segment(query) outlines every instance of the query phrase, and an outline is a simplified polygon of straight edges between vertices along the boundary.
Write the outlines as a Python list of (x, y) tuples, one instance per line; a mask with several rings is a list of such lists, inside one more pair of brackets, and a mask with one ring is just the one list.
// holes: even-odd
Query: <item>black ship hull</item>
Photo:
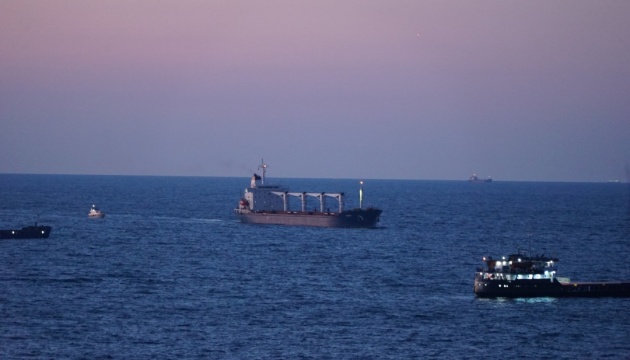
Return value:
[(561, 283), (555, 278), (552, 282), (548, 279), (499, 280), (494, 280), (482, 279), (476, 278), (474, 285), (474, 291), (477, 296), (483, 298), (495, 298), (499, 297), (514, 298), (549, 297), (630, 297), (630, 282), (587, 282)]
[(48, 238), (50, 234), (52, 228), (49, 226), (28, 226), (18, 230), (0, 230), (0, 239), (29, 239)]
[(266, 224), (296, 226), (326, 227), (341, 228), (368, 228), (376, 226), (383, 210), (370, 208), (368, 209), (357, 209), (345, 211), (338, 213), (304, 212), (259, 211), (258, 212), (246, 211), (237, 211), (236, 214), (242, 223), (256, 224)]

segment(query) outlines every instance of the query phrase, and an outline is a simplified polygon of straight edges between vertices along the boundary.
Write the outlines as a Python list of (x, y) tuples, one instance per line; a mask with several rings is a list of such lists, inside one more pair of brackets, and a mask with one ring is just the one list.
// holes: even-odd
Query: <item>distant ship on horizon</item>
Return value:
[(468, 182), (477, 183), (487, 183), (492, 182), (492, 178), (490, 177), (488, 177), (484, 179), (479, 178), (477, 175), (478, 174), (473, 174), (473, 175), (469, 177)]

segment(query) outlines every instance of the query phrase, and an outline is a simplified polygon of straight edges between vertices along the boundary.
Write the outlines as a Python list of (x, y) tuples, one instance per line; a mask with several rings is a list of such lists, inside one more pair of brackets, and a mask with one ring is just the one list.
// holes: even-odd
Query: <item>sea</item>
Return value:
[[(384, 209), (379, 225), (373, 229), (336, 229), (242, 224), (232, 214), (250, 178), (47, 175), (1, 174), (0, 179), (0, 229), (11, 229), (37, 223), (54, 227), (49, 239), (0, 240), (0, 359), (462, 359), (630, 359), (630, 298), (594, 298), (478, 299), (473, 292), (473, 278), (484, 256), (507, 256), (520, 250), (559, 257), (559, 275), (575, 281), (630, 280), (630, 183), (563, 183), (495, 181), (491, 183), (469, 183), (464, 181), (363, 180), (363, 200), (359, 200), (359, 179), (266, 179), (296, 191), (344, 191), (348, 208), (374, 206)], [(107, 214), (104, 219), (91, 219), (86, 215), (93, 203)]]

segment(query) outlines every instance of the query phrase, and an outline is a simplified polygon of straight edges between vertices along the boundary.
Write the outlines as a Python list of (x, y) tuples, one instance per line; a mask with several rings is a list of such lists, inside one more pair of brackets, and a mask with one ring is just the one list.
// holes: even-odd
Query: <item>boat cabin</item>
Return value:
[(557, 271), (557, 265), (558, 259), (545, 256), (546, 255), (539, 255), (532, 257), (528, 256), (525, 252), (521, 252), (496, 260), (491, 257), (482, 257), (487, 267), (478, 269), (479, 275), (484, 279), (507, 280), (549, 279), (551, 282), (556, 277)]

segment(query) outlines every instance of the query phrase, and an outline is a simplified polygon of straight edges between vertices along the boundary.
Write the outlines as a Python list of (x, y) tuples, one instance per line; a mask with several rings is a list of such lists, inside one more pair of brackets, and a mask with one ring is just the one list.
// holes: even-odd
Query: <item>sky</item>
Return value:
[(201, 176), (251, 176), (263, 158), (269, 166), (267, 176), (293, 178), (464, 180), (474, 173), (500, 181), (630, 181), (630, 0), (554, 0), (544, 1), (486, 0), (413, 0), (223, 1), (201, 0), (0, 0), (0, 173)]

